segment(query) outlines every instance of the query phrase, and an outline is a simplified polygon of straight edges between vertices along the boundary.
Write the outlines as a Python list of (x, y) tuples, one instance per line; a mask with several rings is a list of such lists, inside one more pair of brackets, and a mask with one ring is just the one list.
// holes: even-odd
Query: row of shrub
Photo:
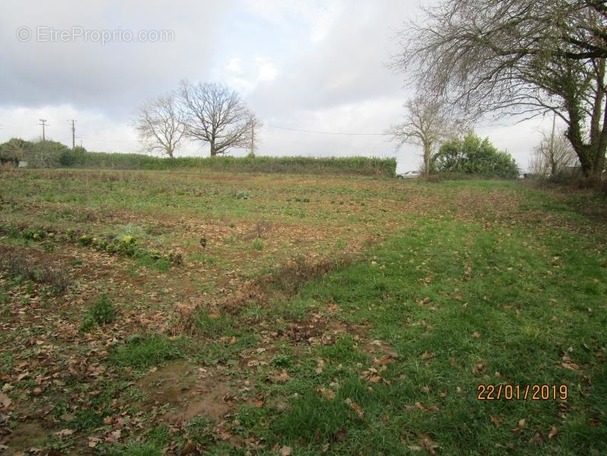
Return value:
[(0, 145), (0, 161), (17, 163), (26, 160), (28, 167), (43, 168), (55, 168), (60, 167), (153, 170), (198, 169), (226, 172), (315, 174), (333, 174), (379, 176), (394, 177), (396, 170), (396, 158), (342, 157), (319, 158), (309, 157), (272, 157), (256, 156), (240, 157), (224, 156), (203, 158), (193, 157), (185, 157), (172, 159), (132, 153), (117, 153), (87, 152), (83, 147), (77, 147), (73, 150), (60, 143), (52, 141), (29, 142), (18, 138), (14, 138)]
[(53, 240), (74, 243), (112, 254), (137, 258), (147, 258), (154, 261), (164, 261), (175, 265), (183, 263), (183, 258), (181, 254), (177, 252), (171, 251), (167, 253), (140, 245), (136, 238), (130, 235), (118, 236), (93, 236), (74, 229), (69, 229), (63, 234), (58, 233), (50, 229), (38, 228), (21, 228), (10, 225), (2, 225), (0, 228), (0, 234), (4, 234), (16, 238), (21, 238), (34, 241), (38, 241)]

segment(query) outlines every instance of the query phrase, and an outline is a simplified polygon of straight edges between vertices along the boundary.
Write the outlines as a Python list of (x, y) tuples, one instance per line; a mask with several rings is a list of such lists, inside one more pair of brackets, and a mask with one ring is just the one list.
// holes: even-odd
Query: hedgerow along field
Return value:
[(193, 171), (12, 170), (1, 173), (0, 388), (0, 446), (5, 454), (56, 454), (152, 455), (169, 454), (349, 455), (468, 454), (603, 454), (607, 453), (606, 284), (607, 269), (604, 199), (582, 192), (567, 194), (533, 189), (516, 182), (482, 180), (432, 183), (367, 177), (223, 173)]

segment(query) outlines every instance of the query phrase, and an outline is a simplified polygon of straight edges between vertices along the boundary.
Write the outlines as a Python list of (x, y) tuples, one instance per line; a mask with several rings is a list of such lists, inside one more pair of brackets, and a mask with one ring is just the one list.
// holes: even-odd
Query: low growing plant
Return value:
[(89, 331), (95, 326), (100, 326), (114, 322), (117, 316), (117, 310), (114, 304), (106, 295), (102, 295), (99, 299), (95, 301), (85, 314), (81, 329), (84, 331)]

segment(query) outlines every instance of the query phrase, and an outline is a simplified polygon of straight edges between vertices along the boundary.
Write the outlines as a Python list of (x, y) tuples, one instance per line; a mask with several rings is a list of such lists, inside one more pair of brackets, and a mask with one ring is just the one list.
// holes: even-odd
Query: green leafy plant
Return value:
[(90, 308), (86, 311), (81, 329), (84, 331), (89, 331), (95, 326), (102, 326), (114, 322), (117, 316), (117, 310), (114, 304), (106, 295), (102, 295), (99, 299), (94, 302)]

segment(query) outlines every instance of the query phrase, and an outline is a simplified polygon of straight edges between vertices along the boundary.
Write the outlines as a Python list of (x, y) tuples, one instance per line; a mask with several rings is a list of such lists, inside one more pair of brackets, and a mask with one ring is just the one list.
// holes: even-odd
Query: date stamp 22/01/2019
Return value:
[(494, 385), (490, 384), (479, 384), (477, 387), (477, 400), (557, 400), (566, 401), (568, 398), (568, 385), (533, 384), (524, 385), (504, 384), (498, 384)]

